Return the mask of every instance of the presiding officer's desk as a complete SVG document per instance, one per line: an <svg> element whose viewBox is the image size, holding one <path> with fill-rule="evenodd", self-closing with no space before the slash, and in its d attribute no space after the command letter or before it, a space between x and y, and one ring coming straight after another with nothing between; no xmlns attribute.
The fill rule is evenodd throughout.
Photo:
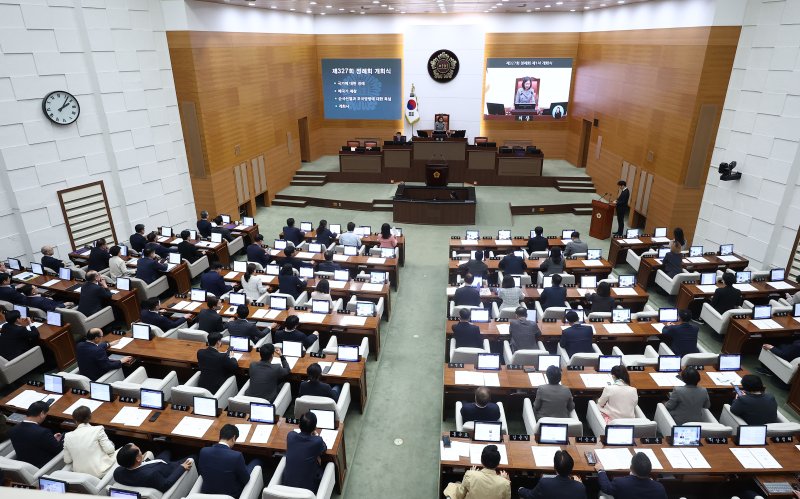
<svg viewBox="0 0 800 499"><path fill-rule="evenodd" d="M800 290L800 285L788 281L784 281L788 287L782 288L778 288L772 287L767 281L754 281L748 284L734 284L735 287L739 288L744 299L751 300L766 300L772 295L778 294L782 296L785 293L793 294ZM696 283L682 283L679 290L676 302L676 306L681 309L688 308L691 303L695 300L704 300L713 296L715 290L726 286L722 283L718 282L713 285L700 285Z"/></svg>
<svg viewBox="0 0 800 499"><path fill-rule="evenodd" d="M127 426L112 421L123 407L139 407L134 403L122 403L116 398L111 402L105 402L92 412L92 424L103 426L107 432L115 435L122 439L137 439L147 441L165 437L170 444L196 448L212 445L219 441L219 430L226 424L250 424L247 418L230 417L223 411L216 419L193 415L191 411L174 410L167 404L156 421L152 422L147 419L139 426ZM245 441L236 443L236 449L250 457L271 457L274 453L285 452L288 433L297 429L298 425L288 423L283 419L275 424L266 443L251 443L253 428ZM59 431L66 429L74 429L71 416L63 412L79 401L89 397L75 394L68 391L51 404L47 420ZM326 451L323 460L332 462L336 465L337 491L341 491L347 468L343 422L339 422L334 446ZM214 419L212 423L203 436L199 438L172 433L176 426L187 416L203 419ZM24 412L27 408L11 406L8 402L24 391L29 390L45 393L42 388L24 385L0 400L0 404L5 410L13 412Z"/></svg>
<svg viewBox="0 0 800 499"><path fill-rule="evenodd" d="M131 356L147 364L159 365L166 371L177 369L183 370L187 376L179 376L187 380L198 367L197 352L207 347L201 342L173 338L155 337L148 341L135 339L122 348L110 347L108 352L126 356ZM363 357L357 362L342 362L347 365L342 376L326 374L321 377L324 382L335 384L349 383L353 394L353 399L359 402L359 409L362 414L367 400L366 362ZM336 362L336 354L322 358L312 357L308 355L294 360L287 358L292 367L289 379L297 389L300 382L307 378L306 371L309 365L319 362ZM239 376L248 376L250 363L261 360L260 353L254 350L238 353Z"/></svg>
<svg viewBox="0 0 800 499"><path fill-rule="evenodd" d="M649 299L649 294L638 284L632 288L611 288L611 296L616 303L635 312L642 310ZM567 301L571 304L584 304L587 312L591 309L585 298L587 294L596 292L596 289L582 289L575 286L567 286ZM534 309L534 302L538 301L543 290L533 285L528 285L521 288L523 295L523 301L527 304L529 309ZM491 302L501 302L497 294L498 286L480 287L480 294L481 300L485 307L491 306ZM446 291L448 300L452 300L457 289L455 286L449 286Z"/></svg>
<svg viewBox="0 0 800 499"><path fill-rule="evenodd" d="M682 262L682 266L686 271L701 272L708 272L727 269L742 270L749 265L749 261L742 256L734 254L728 256L704 255L701 257L688 257L684 255ZM659 258L647 257L649 258L642 258L637 276L637 282L647 287L654 283L657 271L663 267L663 261Z"/></svg>
<svg viewBox="0 0 800 499"><path fill-rule="evenodd" d="M731 318L721 349L722 353L758 353L762 345L767 343L772 344L795 341L800 338L800 319L789 316L773 316L772 319L780 328L760 329L753 321L751 317L743 318ZM794 376L793 384L797 384L798 376Z"/></svg>

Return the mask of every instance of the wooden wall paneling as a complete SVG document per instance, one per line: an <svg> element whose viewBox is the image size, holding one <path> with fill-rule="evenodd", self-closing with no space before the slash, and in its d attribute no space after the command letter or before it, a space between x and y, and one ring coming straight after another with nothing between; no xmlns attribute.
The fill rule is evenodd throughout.
<svg viewBox="0 0 800 499"><path fill-rule="evenodd" d="M650 194L651 196L651 190L654 177L651 173L647 173L642 197L643 201L642 202L641 213L646 216L648 213Z"/></svg>

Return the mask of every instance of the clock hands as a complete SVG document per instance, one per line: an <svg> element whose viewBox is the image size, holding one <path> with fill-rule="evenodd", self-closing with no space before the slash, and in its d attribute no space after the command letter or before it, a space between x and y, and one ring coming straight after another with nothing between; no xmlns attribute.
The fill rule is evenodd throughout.
<svg viewBox="0 0 800 499"><path fill-rule="evenodd" d="M70 99L71 98L67 97L64 102L64 104L60 107L58 111L60 112L66 107L70 100Z"/></svg>

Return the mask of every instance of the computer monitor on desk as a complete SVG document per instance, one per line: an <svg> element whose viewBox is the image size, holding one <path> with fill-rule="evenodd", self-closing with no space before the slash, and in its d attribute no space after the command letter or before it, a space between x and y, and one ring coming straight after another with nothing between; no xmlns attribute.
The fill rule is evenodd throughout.
<svg viewBox="0 0 800 499"><path fill-rule="evenodd" d="M428 138L429 136L427 131L423 130L418 130L417 133L418 137L423 138Z"/></svg>
<svg viewBox="0 0 800 499"><path fill-rule="evenodd" d="M505 108L504 104L500 103L487 103L487 113L490 115L502 116L505 115Z"/></svg>

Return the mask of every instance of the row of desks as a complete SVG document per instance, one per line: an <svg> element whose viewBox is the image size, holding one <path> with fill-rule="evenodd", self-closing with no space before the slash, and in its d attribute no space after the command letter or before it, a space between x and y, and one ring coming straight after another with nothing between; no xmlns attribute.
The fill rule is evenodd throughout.
<svg viewBox="0 0 800 499"><path fill-rule="evenodd" d="M717 255L706 255L702 257L692 257L696 260L691 260L688 258L683 258L683 267L686 271L695 272L711 272L724 269L741 270L745 269L749 264L748 260L738 255L731 255L722 257ZM637 281L646 287L654 283L657 271L663 267L662 259L649 257L641 260L639 269L637 275Z"/></svg>
<svg viewBox="0 0 800 499"><path fill-rule="evenodd" d="M638 284L632 288L612 288L611 295L615 300L619 304L626 308L630 308L635 311L641 311L648 300L650 296L643 287ZM585 296L590 293L594 293L596 290L592 290L581 289L575 286L566 287L567 293L567 301L572 304L585 304ZM521 288L524 297L523 299L525 303L530 304L539 300L543 289L532 286L526 286ZM497 287L493 286L480 289L481 301L486 304L490 305L491 303L501 301L497 295ZM447 287L447 299L452 299L457 288L455 287Z"/></svg>
<svg viewBox="0 0 800 499"><path fill-rule="evenodd" d="M604 278L610 274L612 267L608 261L604 259L594 260L577 259L564 259L564 266L565 272L578 276L583 275L595 275ZM525 262L527 266L526 273L530 274L537 272L539 268L546 258L526 259ZM449 262L449 273L452 282L454 277L458 272L458 267L467 261L465 260L451 258ZM496 272L499 270L500 258L483 260L490 272Z"/></svg>
<svg viewBox="0 0 800 499"><path fill-rule="evenodd" d="M335 255L333 261L341 267L348 269L356 270L363 267L369 270L388 272L390 281L393 287L397 289L399 285L399 258L391 258L373 257L365 255L348 256L342 255ZM313 253L300 251L294 254L294 258L303 261L318 264L325 261L323 253ZM279 260L285 257L284 251L271 250L269 253Z"/></svg>
<svg viewBox="0 0 800 499"><path fill-rule="evenodd" d="M788 281L783 281L790 287L778 289L772 286L766 281L750 282L751 289L746 289L742 290L742 295L745 300L766 300L772 295L778 295L783 296L784 293L788 293L793 294L800 290L800 285L796 283L792 283ZM717 283L711 287L707 288L694 283L692 284L684 283L680 286L677 298L676 305L679 309L683 309L688 308L691 303L696 300L704 300L713 296L715 290L719 288L724 287L724 283Z"/></svg>
<svg viewBox="0 0 800 499"><path fill-rule="evenodd" d="M405 236L396 236L397 244L399 265L404 267L405 255L405 245L406 241ZM380 242L380 238L379 234L372 234L368 236L361 236L361 243L369 248L372 247L379 246ZM316 239L316 231L314 230L305 233L304 239L309 242L314 242Z"/></svg>

